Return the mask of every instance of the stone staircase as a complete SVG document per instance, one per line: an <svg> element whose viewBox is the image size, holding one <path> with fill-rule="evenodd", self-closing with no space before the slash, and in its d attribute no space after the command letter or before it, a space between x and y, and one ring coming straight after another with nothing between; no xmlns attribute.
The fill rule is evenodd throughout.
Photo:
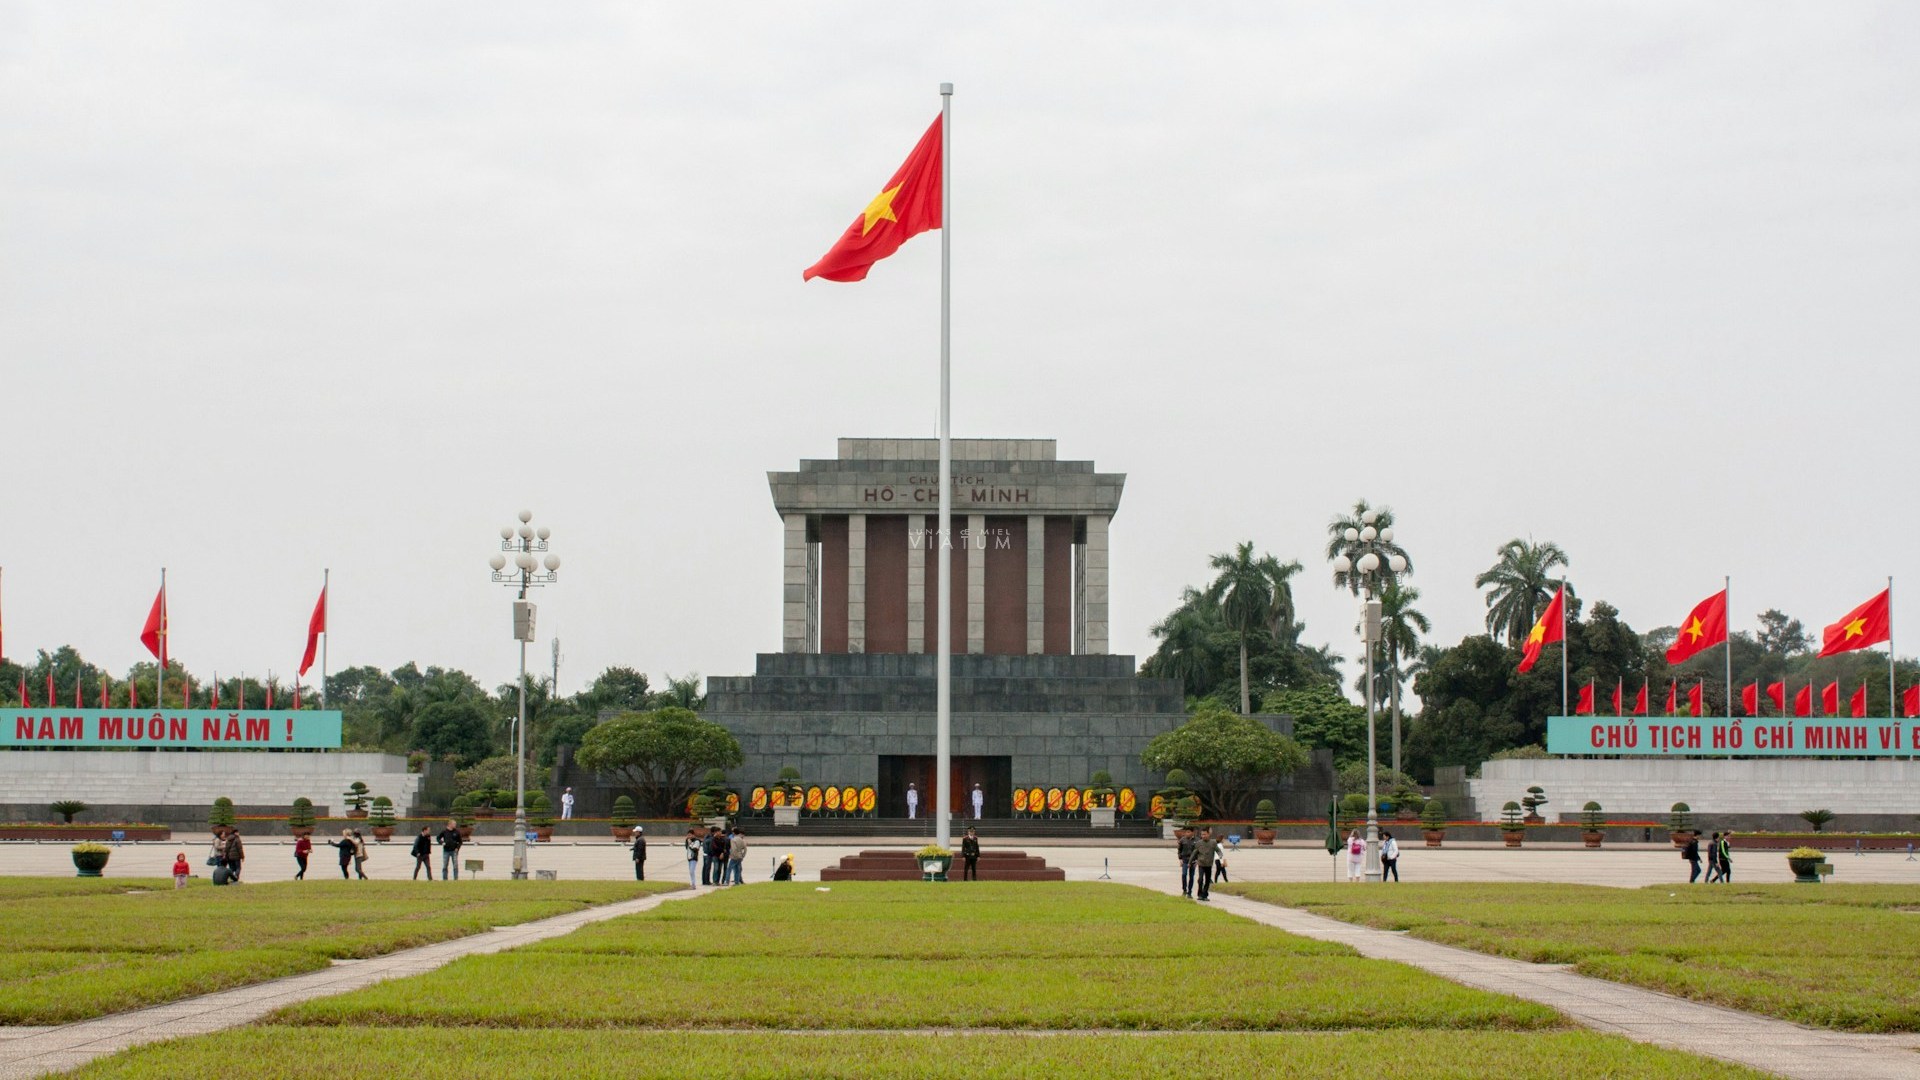
<svg viewBox="0 0 1920 1080"><path fill-rule="evenodd" d="M822 881L919 881L922 875L918 861L912 849L864 850L857 854L843 857L837 867L825 867L820 871ZM1064 869L1049 867L1044 859L1021 852L989 849L982 851L977 864L978 879L982 881L1065 881ZM956 854L949 875L950 880L959 882L963 864Z"/></svg>

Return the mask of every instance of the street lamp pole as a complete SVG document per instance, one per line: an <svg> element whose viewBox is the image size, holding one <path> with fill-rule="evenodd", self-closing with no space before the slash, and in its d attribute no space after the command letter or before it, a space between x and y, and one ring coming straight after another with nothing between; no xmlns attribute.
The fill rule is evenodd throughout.
<svg viewBox="0 0 1920 1080"><path fill-rule="evenodd" d="M543 561L536 559L535 552L548 552L551 532L543 526L536 529L530 525L532 513L524 509L518 513L520 526L500 529L501 553L512 553L512 570L506 554L495 554L489 560L493 581L518 589L514 607L514 633L519 645L518 709L514 745L516 765L516 803L511 877L518 880L527 878L525 762L527 718L526 667L526 647L534 639L536 607L527 597L529 588L555 583L560 560L555 554L546 553Z"/></svg>
<svg viewBox="0 0 1920 1080"><path fill-rule="evenodd" d="M1364 585L1364 598L1360 630L1364 650L1365 678L1363 689L1367 719L1367 827L1364 872L1366 882L1381 881L1378 816L1376 716L1374 688L1374 654L1382 632L1381 603L1373 595L1373 575L1381 568L1382 560L1377 552L1368 549L1355 560L1345 554L1338 556L1333 564L1337 575L1344 576L1357 570ZM1362 514L1360 528L1347 528L1342 536L1350 544L1371 545L1391 542L1391 530L1376 528L1377 512L1370 510ZM1397 552L1388 555L1387 566L1396 575L1406 570L1407 560Z"/></svg>

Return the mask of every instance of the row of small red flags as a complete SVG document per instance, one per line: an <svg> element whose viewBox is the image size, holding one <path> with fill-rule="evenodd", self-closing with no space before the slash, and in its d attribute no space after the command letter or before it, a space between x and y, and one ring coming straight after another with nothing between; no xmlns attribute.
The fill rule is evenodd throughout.
<svg viewBox="0 0 1920 1080"><path fill-rule="evenodd" d="M1649 715L1649 684L1644 679L1630 711L1625 712L1624 685L1618 682L1611 698L1614 715ZM1836 680L1820 690L1820 716L1840 716L1840 685ZM1814 717L1813 684L1809 683L1795 692L1793 700L1793 716ZM1760 683L1756 681L1741 688L1741 703L1747 717L1760 717ZM1780 715L1787 715L1787 683L1780 681L1768 684L1764 692ZM1574 715L1593 715L1595 711L1595 685L1591 679L1579 692ZM1914 684L1902 693L1902 712L1906 718L1920 717L1920 684ZM1693 717L1703 716L1704 697L1703 683L1698 683L1686 691L1687 715ZM1867 688L1865 682L1850 696L1848 713L1853 719L1867 716ZM1677 681L1670 681L1663 716L1680 716L1679 687Z"/></svg>

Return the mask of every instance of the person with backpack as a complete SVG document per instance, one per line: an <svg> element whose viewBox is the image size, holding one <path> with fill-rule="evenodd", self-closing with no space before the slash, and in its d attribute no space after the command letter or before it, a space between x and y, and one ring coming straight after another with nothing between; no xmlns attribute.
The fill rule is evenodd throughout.
<svg viewBox="0 0 1920 1080"><path fill-rule="evenodd" d="M433 845L430 827L423 825L411 845L411 853L415 860L412 878L417 880L422 870L426 872L427 880L433 881L433 874L431 861Z"/></svg>
<svg viewBox="0 0 1920 1080"><path fill-rule="evenodd" d="M1347 842L1348 862L1348 882L1357 882L1363 879L1366 842L1357 828L1351 832Z"/></svg>
<svg viewBox="0 0 1920 1080"><path fill-rule="evenodd" d="M226 869L229 883L239 883L241 874L242 864L244 858L244 847L237 829L229 827L226 831L222 843L222 861Z"/></svg>

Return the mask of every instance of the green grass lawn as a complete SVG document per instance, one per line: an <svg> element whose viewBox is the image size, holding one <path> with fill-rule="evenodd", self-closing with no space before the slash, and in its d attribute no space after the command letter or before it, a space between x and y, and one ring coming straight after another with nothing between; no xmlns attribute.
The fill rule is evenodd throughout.
<svg viewBox="0 0 1920 1080"><path fill-rule="evenodd" d="M218 888L200 882L176 891L171 879L97 881L0 878L0 1025L64 1023L322 968L335 959L371 956L674 888L664 884L608 882L471 882L463 883L307 881Z"/></svg>
<svg viewBox="0 0 1920 1080"><path fill-rule="evenodd" d="M1317 1030L1359 1027L1549 1028L1565 1022L1545 1007L1464 987L1404 966L1362 959L1343 946L1310 941L1146 889L1089 883L983 884L936 890L919 883L841 883L826 891L776 884L749 886L604 924L510 953L464 958L433 973L295 1007L282 1015L287 1022L314 1025L461 1025L503 1027L669 1027Z"/></svg>
<svg viewBox="0 0 1920 1080"><path fill-rule="evenodd" d="M325 1080L402 1075L411 1080L467 1080L471 1078L564 1077L568 1080L838 1078L869 1080L934 1076L1018 1079L1083 1075L1108 1080L1163 1080L1175 1076L1313 1078L1317 1080L1566 1080L1570 1077L1606 1077L1612 1080L1759 1080L1763 1073L1585 1032L1351 1032L1323 1034L1210 1033L1206 1034L1026 1036L972 1032L962 1037L930 1035L800 1035L615 1031L581 1032L548 1030L354 1029L350 1038L327 1029L264 1027L144 1047L110 1057L70 1075L92 1080L243 1075L272 1080Z"/></svg>
<svg viewBox="0 0 1920 1080"><path fill-rule="evenodd" d="M1220 890L1385 929L1408 931L1422 938L1534 962L1572 964L1579 972L1813 1025L1869 1032L1920 1031L1920 887L1887 885L1656 886L1633 890L1578 885L1417 883L1365 889L1341 884L1235 884Z"/></svg>

